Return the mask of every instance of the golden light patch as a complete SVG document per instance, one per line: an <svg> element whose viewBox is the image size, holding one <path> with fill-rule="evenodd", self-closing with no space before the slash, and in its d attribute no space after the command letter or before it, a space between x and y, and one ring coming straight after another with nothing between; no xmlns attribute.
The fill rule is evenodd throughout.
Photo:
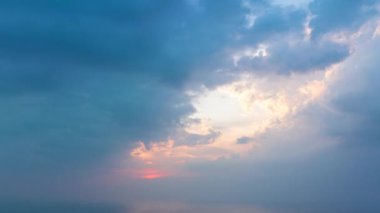
<svg viewBox="0 0 380 213"><path fill-rule="evenodd" d="M146 169L139 176L144 179L154 179L166 177L178 173L177 168L185 164L194 162L215 161L221 159L225 159L248 156L254 149L260 146L260 142L255 140L255 136L262 133L275 126L287 127L287 118L309 103L316 100L326 92L326 80L332 76L332 70L308 75L291 76L287 78L279 76L272 79L257 79L246 74L238 81L209 90L205 89L201 94L192 94L193 102L196 112L188 118L199 121L184 126L184 134L195 134L199 137L206 137L209 132L216 131L221 133L218 137L208 143L177 144L175 140L170 139L166 141L138 143L138 146L129 154L135 159L143 162ZM241 137L247 137L253 139L246 143L237 143Z"/></svg>
<svg viewBox="0 0 380 213"><path fill-rule="evenodd" d="M326 89L326 85L324 81L311 81L304 86L299 89L300 92L310 97L310 99L314 99L319 97L324 93Z"/></svg>

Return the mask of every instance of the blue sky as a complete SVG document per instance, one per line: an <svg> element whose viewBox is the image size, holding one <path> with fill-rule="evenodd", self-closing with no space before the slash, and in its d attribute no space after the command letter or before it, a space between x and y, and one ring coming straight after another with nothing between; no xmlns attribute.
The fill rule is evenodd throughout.
<svg viewBox="0 0 380 213"><path fill-rule="evenodd" d="M154 212L255 212L259 213L308 212L315 213L380 212L380 189L378 165L380 161L379 132L380 121L379 70L378 50L380 46L380 2L376 0L137 0L30 1L14 0L0 0L0 189L0 210L8 212L103 212L145 213Z"/></svg>

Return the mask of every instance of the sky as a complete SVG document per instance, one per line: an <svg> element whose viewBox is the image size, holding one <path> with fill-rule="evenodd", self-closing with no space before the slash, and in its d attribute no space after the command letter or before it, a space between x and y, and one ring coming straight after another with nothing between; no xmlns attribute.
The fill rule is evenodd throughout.
<svg viewBox="0 0 380 213"><path fill-rule="evenodd" d="M380 0L84 0L80 1L68 0L0 0L0 212L25 213L87 213L204 213L333 213L380 212L380 83Z"/></svg>

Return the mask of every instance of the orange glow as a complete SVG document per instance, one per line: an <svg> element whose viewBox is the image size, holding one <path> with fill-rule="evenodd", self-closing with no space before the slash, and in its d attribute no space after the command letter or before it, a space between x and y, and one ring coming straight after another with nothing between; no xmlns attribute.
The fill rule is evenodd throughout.
<svg viewBox="0 0 380 213"><path fill-rule="evenodd" d="M165 173L165 172L154 169L146 169L142 171L140 175L139 173L139 178L149 180L157 179L161 178L166 177L169 175Z"/></svg>

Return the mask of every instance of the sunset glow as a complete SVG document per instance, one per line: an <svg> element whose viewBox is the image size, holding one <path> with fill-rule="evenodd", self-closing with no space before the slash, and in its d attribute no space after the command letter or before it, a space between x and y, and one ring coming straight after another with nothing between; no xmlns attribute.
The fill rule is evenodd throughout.
<svg viewBox="0 0 380 213"><path fill-rule="evenodd" d="M150 180L154 179L163 178L168 176L169 175L164 173L164 172L153 169L146 169L142 171L140 175L140 178Z"/></svg>

